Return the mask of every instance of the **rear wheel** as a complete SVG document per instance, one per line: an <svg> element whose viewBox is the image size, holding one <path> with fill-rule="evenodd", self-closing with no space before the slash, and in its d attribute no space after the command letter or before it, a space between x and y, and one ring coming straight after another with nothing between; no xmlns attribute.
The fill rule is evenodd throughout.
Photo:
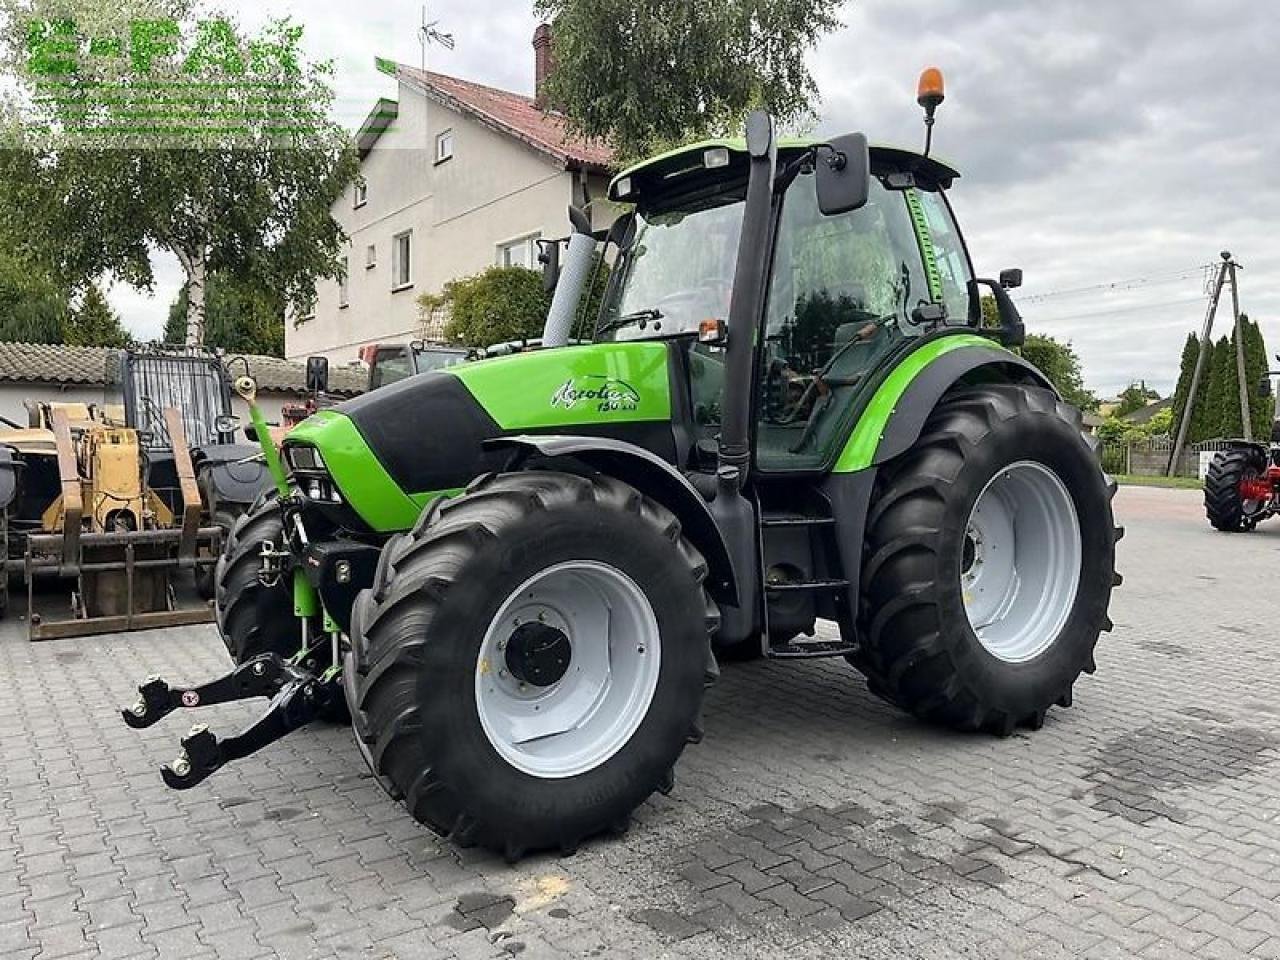
<svg viewBox="0 0 1280 960"><path fill-rule="evenodd" d="M1211 462L1205 478L1204 496L1207 519L1214 528L1223 532L1251 531L1266 515L1271 502L1272 490L1271 483L1266 478L1266 460L1257 450L1237 448L1217 452Z"/></svg>
<svg viewBox="0 0 1280 960"><path fill-rule="evenodd" d="M858 661L873 690L921 717L959 728L1008 734L1018 724L1038 727L1052 704L1069 705L1078 674L1094 670L1093 650L1101 632L1110 628L1107 612L1114 576L1114 544L1120 532L1114 525L1110 503L1115 486L1103 476L1089 439L1080 432L1080 413L1044 389L994 384L957 392L946 397L931 415L915 448L884 469L868 520L867 553L863 578L863 649Z"/></svg>
<svg viewBox="0 0 1280 960"><path fill-rule="evenodd" d="M388 543L372 590L363 592L354 609L352 652L346 667L348 697L362 749L383 784L425 825L464 844L479 843L515 859L527 851L549 848L571 850L586 836L625 826L631 811L655 790L670 790L673 767L686 743L700 738L699 714L704 686L714 671L708 640L716 615L702 588L707 565L683 537L673 515L632 488L611 478L532 472L485 478L456 499L433 505L412 533Z"/></svg>

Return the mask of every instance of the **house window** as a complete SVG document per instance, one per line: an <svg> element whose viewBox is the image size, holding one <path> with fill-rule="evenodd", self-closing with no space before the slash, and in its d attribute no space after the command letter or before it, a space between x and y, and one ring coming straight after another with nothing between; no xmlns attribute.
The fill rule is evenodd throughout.
<svg viewBox="0 0 1280 960"><path fill-rule="evenodd" d="M537 241L540 237L541 233L535 233L514 240L502 243L497 246L497 265L504 267L522 267L526 269L536 269L538 262L538 248Z"/></svg>
<svg viewBox="0 0 1280 960"><path fill-rule="evenodd" d="M377 260L376 244L369 244L366 249L366 269L376 268Z"/></svg>
<svg viewBox="0 0 1280 960"><path fill-rule="evenodd" d="M367 203L368 187L367 181L361 180L356 182L354 189L354 207L357 208L361 207Z"/></svg>
<svg viewBox="0 0 1280 960"><path fill-rule="evenodd" d="M349 278L348 274L349 266L349 258L343 256L340 266L339 287L338 291L339 305L340 308L346 308L349 304Z"/></svg>
<svg viewBox="0 0 1280 960"><path fill-rule="evenodd" d="M451 129L446 129L436 136L436 158L435 162L438 164L450 159L453 155L453 133Z"/></svg>
<svg viewBox="0 0 1280 960"><path fill-rule="evenodd" d="M393 237L392 286L393 291L402 289L412 286L411 260L412 246L412 231L406 231Z"/></svg>

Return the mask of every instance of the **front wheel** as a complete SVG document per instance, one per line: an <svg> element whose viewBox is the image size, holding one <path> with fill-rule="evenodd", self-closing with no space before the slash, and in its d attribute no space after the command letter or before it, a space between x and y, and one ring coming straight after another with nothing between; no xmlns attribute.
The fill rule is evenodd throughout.
<svg viewBox="0 0 1280 960"><path fill-rule="evenodd" d="M1039 726L1052 704L1069 705L1077 676L1094 670L1094 648L1101 632L1110 628L1107 610L1114 582L1114 544L1118 538L1110 503L1115 487L1102 473L1090 440L1080 432L1080 413L1042 388L992 384L951 393L931 415L915 448L884 469L869 516L863 579L863 648L857 660L873 690L921 717L961 729L1010 733L1016 725Z"/></svg>
<svg viewBox="0 0 1280 960"><path fill-rule="evenodd" d="M354 608L352 652L346 666L348 700L365 756L384 785L419 821L463 844L482 844L515 859L527 851L549 848L570 850L589 835L625 825L632 810L654 791L670 789L673 767L686 743L700 737L699 716L704 686L713 667L708 640L715 614L702 589L707 567L668 511L616 479L544 472L488 477L457 498L431 507L414 531L389 543L372 589L363 593Z"/></svg>

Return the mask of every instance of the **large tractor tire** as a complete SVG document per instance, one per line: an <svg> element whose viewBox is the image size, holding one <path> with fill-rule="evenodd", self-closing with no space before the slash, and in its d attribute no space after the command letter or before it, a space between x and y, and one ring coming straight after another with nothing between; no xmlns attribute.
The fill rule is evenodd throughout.
<svg viewBox="0 0 1280 960"><path fill-rule="evenodd" d="M1251 531L1260 519L1266 516L1269 499L1246 499L1241 484L1266 477L1266 460L1256 451L1244 447L1216 452L1207 472L1204 487L1204 499L1207 518L1214 528L1223 532Z"/></svg>
<svg viewBox="0 0 1280 960"><path fill-rule="evenodd" d="M1115 543L1123 533L1115 526L1110 502L1116 486L1101 471L1092 440L1081 432L1081 414L1047 390L1017 385L988 385L951 392L933 412L914 448L883 469L868 520L863 581L862 651L854 661L867 675L871 690L922 718L962 730L983 730L1007 736L1018 724L1038 729L1051 705L1069 706L1078 675L1095 670L1094 649L1101 632L1112 628L1107 614L1111 590L1121 580L1114 572Z"/></svg>
<svg viewBox="0 0 1280 960"><path fill-rule="evenodd" d="M248 512L235 519L214 572L216 623L231 657L238 665L262 653L271 652L287 657L297 652L300 641L299 622L294 614L291 580L285 576L272 586L264 585L259 578L262 542L269 541L284 548L283 518L275 497L263 497L254 503Z"/></svg>
<svg viewBox="0 0 1280 960"><path fill-rule="evenodd" d="M545 472L485 476L457 498L432 504L413 531L387 544L372 587L359 596L353 614L353 644L343 677L359 743L381 784L418 820L463 846L481 844L514 860L533 850L573 851L581 840L605 830L624 830L634 809L655 791L671 790L674 765L687 743L699 740L702 693L716 671L708 643L718 615L702 586L708 569L672 514L628 485L609 478Z"/></svg>

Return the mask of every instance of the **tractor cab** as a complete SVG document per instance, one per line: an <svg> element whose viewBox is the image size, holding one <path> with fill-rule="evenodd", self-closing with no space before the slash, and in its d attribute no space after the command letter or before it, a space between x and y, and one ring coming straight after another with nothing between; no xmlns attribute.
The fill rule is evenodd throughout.
<svg viewBox="0 0 1280 960"><path fill-rule="evenodd" d="M822 145L815 141L783 141L778 147L778 174L768 216L772 244L762 316L748 319L757 324L759 348L753 367L757 466L766 471L820 469L834 458L858 398L876 381L875 372L932 334L976 328L980 315L970 260L944 192L960 174L942 162L896 148L871 147L866 202L857 208L829 215L820 208L818 163ZM669 340L676 342L687 370L692 434L699 441L713 441L721 427L730 306L746 196L748 159L745 140L717 140L694 145L629 169L611 183L611 199L635 203L600 318L597 336L606 341Z"/></svg>

